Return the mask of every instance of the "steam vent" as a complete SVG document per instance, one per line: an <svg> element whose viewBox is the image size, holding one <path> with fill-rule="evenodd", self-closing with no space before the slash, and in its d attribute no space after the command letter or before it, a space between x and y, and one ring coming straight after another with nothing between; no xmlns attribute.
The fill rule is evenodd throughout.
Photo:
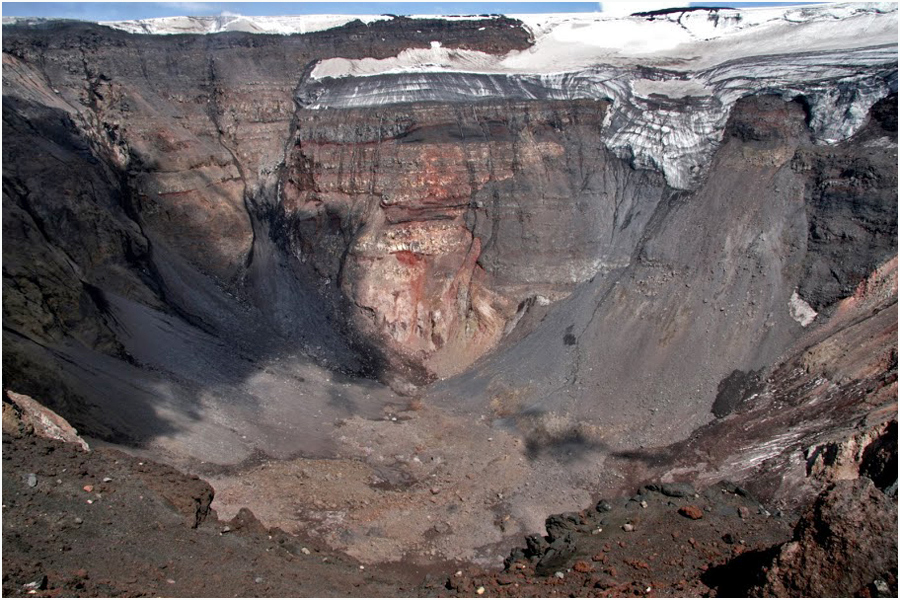
<svg viewBox="0 0 900 600"><path fill-rule="evenodd" d="M671 597L726 596L897 597L897 419L898 9L896 3L819 4L451 17L394 16L182 17L106 22L4 16L2 38L3 596Z"/></svg>

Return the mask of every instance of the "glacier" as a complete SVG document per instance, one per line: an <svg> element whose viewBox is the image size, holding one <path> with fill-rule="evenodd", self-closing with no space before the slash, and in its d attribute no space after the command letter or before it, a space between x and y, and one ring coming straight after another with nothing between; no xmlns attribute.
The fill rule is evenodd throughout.
<svg viewBox="0 0 900 600"><path fill-rule="evenodd" d="M536 41L532 48L498 57L474 51L443 48L435 41L430 49L408 49L394 58L349 60L338 58L319 62L297 89L296 102L307 109L375 107L399 103L595 99L612 103L601 137L605 147L637 168L660 170L674 189L693 189L701 178L722 138L730 110L740 97L768 93L788 99L802 98L809 110L811 131L817 144L836 144L850 137L863 125L870 106L897 89L897 5L873 4L841 4L816 7L684 12L647 17L608 18L576 15L532 16L526 20ZM581 54L567 53L568 44L577 43Z"/></svg>
<svg viewBox="0 0 900 600"><path fill-rule="evenodd" d="M721 140L730 111L739 98L755 94L775 94L790 100L802 96L809 106L811 130L817 143L833 144L849 138L863 125L869 109L875 102L897 90L897 47L888 45L849 51L817 52L736 60L704 71L687 74L643 67L596 67L571 73L511 75L456 72L419 72L306 80L297 89L297 101L308 109L369 107L403 103L436 102L469 102L475 100L561 100L594 99L612 102L601 138L606 146L619 157L629 159L635 167L661 170L674 189L693 189ZM709 92L705 95L665 95L666 86L653 84L680 83L698 84Z"/></svg>

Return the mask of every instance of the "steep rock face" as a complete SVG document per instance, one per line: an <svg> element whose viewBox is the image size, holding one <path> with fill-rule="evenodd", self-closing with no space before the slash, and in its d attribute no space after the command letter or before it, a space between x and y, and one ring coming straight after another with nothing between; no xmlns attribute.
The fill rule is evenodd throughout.
<svg viewBox="0 0 900 600"><path fill-rule="evenodd" d="M536 328L514 346L499 352L459 378L434 387L435 396L449 402L448 393L474 399L461 405L462 410L474 410L479 398L515 397L515 404L495 413L500 422L517 429L549 453L573 439L591 440L594 445L656 446L664 439L682 438L714 416L709 413L724 381L736 370L747 373L771 366L804 331L794 318L792 298L809 262L828 261L838 270L848 263L842 258L854 253L870 273L895 254L895 199L889 192L862 194L864 204L875 203L883 213L875 255L861 252L873 237L848 237L844 247L823 253L813 240L809 214L817 214L806 198L811 175L797 158L819 150L811 142L804 105L771 97L750 97L737 103L705 183L692 194L674 194L661 203L646 229L631 266L584 284L540 321ZM825 154L884 162L880 170L887 190L896 174L894 137L873 119L864 132ZM835 188L854 177L848 170ZM851 223L863 224L868 209ZM550 423L555 433L546 435Z"/></svg>
<svg viewBox="0 0 900 600"><path fill-rule="evenodd" d="M409 21L401 19L367 26L358 21L341 28L288 38L234 34L216 37L186 36L173 40L151 36L134 36L88 24L53 23L31 27L9 27L4 42L4 77L14 90L9 95L36 96L79 117L79 126L126 172L148 234L157 243L169 246L200 268L228 282L237 277L249 254L253 236L244 201L282 161L294 110L292 92L309 62L329 56L385 56L408 46L426 45L434 38L445 44L501 52L527 44L527 33L506 19L467 22L453 27L440 20ZM477 31L478 27L491 28L491 36Z"/></svg>
<svg viewBox="0 0 900 600"><path fill-rule="evenodd" d="M804 275L798 287L798 293L816 309L820 310L853 293L857 284L890 255L888 251L897 234L896 216L897 172L892 162L896 151L896 131L897 95L893 94L875 105L871 114L872 127L861 135L856 146L818 147L808 149L794 156L794 169L808 175L808 181L805 192L809 229L808 241L810 252L804 263ZM860 153L859 145L867 149Z"/></svg>
<svg viewBox="0 0 900 600"><path fill-rule="evenodd" d="M76 423L97 433L134 432L157 420L148 415L134 422L125 405L113 410L121 397L144 397L147 385L132 385L150 365L194 382L174 393L189 405L196 405L196 388L220 377L218 366L177 359L176 344L213 343L198 354L213 357L221 339L252 350L230 356L271 356L287 345L316 361L352 372L371 372L377 352L363 350L337 316L342 301L333 289L282 253L269 236L268 209L276 203L278 175L295 118L294 89L311 60L333 56L388 56L406 47L427 46L433 40L483 51L504 52L527 45L528 33L511 20L499 18L450 25L443 20L388 20L370 27L358 21L338 29L291 37L238 34L168 38L132 35L84 23L50 22L4 28L4 254L5 376L20 389L47 398ZM231 365L226 379L249 370ZM168 321L171 326L155 327L145 319ZM99 424L117 422L111 430Z"/></svg>
<svg viewBox="0 0 900 600"><path fill-rule="evenodd" d="M82 24L12 27L4 37L4 121L14 136L4 146L4 308L11 351L3 369L21 390L68 406L65 415L80 428L132 440L189 430L186 453L216 457L227 439L247 457L235 424L252 423L267 452L282 456L308 449L299 438L316 439L315 452L326 452L322 424L352 413L377 413L388 392L344 377L362 374L420 382L454 375L498 347L473 370L429 390L432 400L468 414L492 413L525 437L532 456L584 448L621 450L679 440L707 421L720 389L745 390L741 374L767 369L822 314L896 250L896 124L890 118L897 83L894 47L822 49L789 57L766 54L710 64L690 73L663 66L638 68L622 60L565 73L453 72L454 64L415 64L419 70L327 79L318 60L331 57L359 67L417 49L422 60L525 49L529 33L504 18L456 22L400 19L291 37L245 35L142 37ZM122 396L141 406L116 408Z"/></svg>
<svg viewBox="0 0 900 600"><path fill-rule="evenodd" d="M507 102L458 106L442 104L365 110L301 111L294 148L289 157L283 195L285 234L300 261L309 260L323 276L337 281L355 307L359 326L408 363L424 367L426 376L445 376L458 372L496 344L522 303L539 296L545 301L562 297L583 281L629 263L635 246L666 186L651 172L636 172L595 144L608 109L605 103Z"/></svg>

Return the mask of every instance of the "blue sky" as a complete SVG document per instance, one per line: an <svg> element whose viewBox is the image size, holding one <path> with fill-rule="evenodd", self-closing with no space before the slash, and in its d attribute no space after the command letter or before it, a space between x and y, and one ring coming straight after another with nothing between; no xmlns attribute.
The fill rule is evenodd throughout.
<svg viewBox="0 0 900 600"><path fill-rule="evenodd" d="M601 10L602 3L596 2L2 2L2 16L56 17L89 20L121 20L183 15L201 16L228 13L249 15L328 14L463 14L504 13L509 14L563 12L595 12ZM686 2L682 4L729 6L742 4L733 2ZM649 3L634 2L635 10L644 10ZM780 3L774 2L744 3L758 6Z"/></svg>

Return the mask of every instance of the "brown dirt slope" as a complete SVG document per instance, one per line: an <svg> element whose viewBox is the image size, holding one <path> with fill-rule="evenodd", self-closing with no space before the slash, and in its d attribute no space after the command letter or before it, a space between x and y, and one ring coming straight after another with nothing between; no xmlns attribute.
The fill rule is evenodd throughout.
<svg viewBox="0 0 900 600"><path fill-rule="evenodd" d="M39 597L76 596L200 596L404 596L410 588L409 576L360 569L358 564L344 557L301 545L297 539L278 530L267 530L245 510L229 523L219 521L209 507L213 494L209 484L164 466L103 448L85 453L76 446L25 434L17 437L3 433L3 595L9 597L32 595Z"/></svg>

